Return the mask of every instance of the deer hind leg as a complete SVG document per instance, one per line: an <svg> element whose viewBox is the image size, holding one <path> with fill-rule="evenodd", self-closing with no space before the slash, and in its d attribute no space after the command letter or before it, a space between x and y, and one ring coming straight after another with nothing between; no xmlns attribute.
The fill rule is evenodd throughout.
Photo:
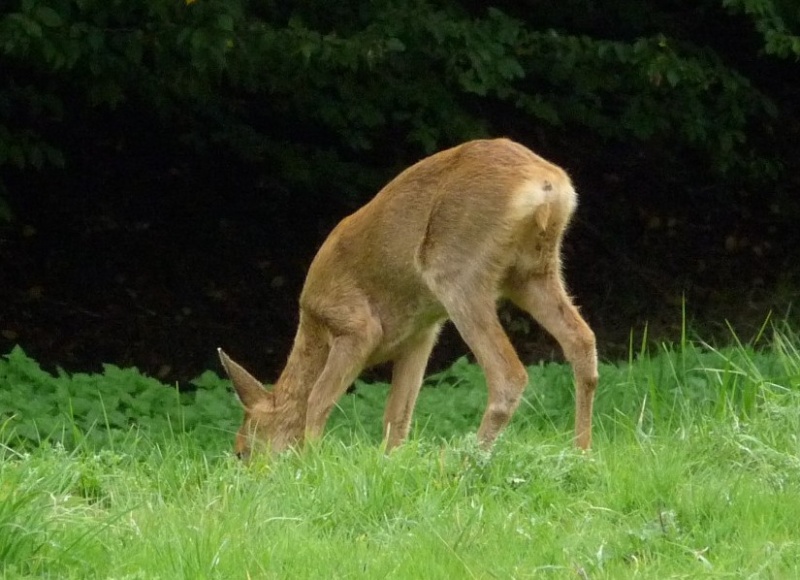
<svg viewBox="0 0 800 580"><path fill-rule="evenodd" d="M528 381L528 375L499 321L494 296L477 290L474 284L450 286L447 290L438 292L437 296L445 307L456 328L477 359L485 374L488 391L488 403L478 431L478 438L482 446L489 448L506 426L518 406Z"/></svg>
<svg viewBox="0 0 800 580"><path fill-rule="evenodd" d="M437 339L441 324L436 324L411 342L394 361L392 375L392 383L384 414L384 438L387 452L402 443L407 437L412 416L416 402L423 380L425 369L432 349Z"/></svg>
<svg viewBox="0 0 800 580"><path fill-rule="evenodd" d="M362 371L371 353L380 342L382 334L380 322L370 311L367 305L354 312L347 312L346 323L330 328L333 338L324 368L314 384L309 396L306 417L306 439L317 439L321 436L330 413L335 404Z"/></svg>
<svg viewBox="0 0 800 580"><path fill-rule="evenodd" d="M532 275L526 278L513 280L507 289L509 297L512 301L525 310L547 331L556 338L573 369L576 385L576 405L575 442L580 449L590 449L592 433L592 412L594 395L598 381L597 359L595 335L578 311L565 291L560 275L555 272L541 275Z"/></svg>

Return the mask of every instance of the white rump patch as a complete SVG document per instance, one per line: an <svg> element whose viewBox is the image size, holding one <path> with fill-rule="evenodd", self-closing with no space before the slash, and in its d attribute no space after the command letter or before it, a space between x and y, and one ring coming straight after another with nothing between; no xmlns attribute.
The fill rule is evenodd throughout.
<svg viewBox="0 0 800 580"><path fill-rule="evenodd" d="M559 221L571 216L577 205L577 195L567 176L550 175L530 179L522 184L513 195L510 211L511 219L518 220L535 217L537 223L542 229L546 228L553 214L560 216Z"/></svg>
<svg viewBox="0 0 800 580"><path fill-rule="evenodd" d="M556 189L557 185L551 181L542 179L528 181L518 188L512 199L511 210L511 214L514 219L520 220L528 217L536 213L538 209L552 202L554 198L557 194Z"/></svg>

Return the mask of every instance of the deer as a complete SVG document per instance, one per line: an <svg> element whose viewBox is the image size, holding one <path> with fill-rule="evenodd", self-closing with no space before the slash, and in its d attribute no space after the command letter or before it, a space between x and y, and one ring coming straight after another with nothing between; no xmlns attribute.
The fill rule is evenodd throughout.
<svg viewBox="0 0 800 580"><path fill-rule="evenodd" d="M470 141L432 155L405 169L362 207L344 219L329 234L310 265L299 300L299 323L287 363L271 390L267 388L219 348L220 360L244 409L244 420L234 444L235 455L247 459L254 450L274 453L320 439L332 408L364 369L385 362L391 363L391 383L383 417L384 442L387 452L405 441L428 361L443 324L450 319L486 376L488 400L477 434L480 445L489 450L516 410L530 379L499 319L497 305L502 298L512 301L555 338L571 366L575 383L575 446L586 451L591 447L593 400L598 381L596 337L566 292L562 272L561 250L563 235L577 207L577 194L566 172L515 141L502 138Z"/></svg>

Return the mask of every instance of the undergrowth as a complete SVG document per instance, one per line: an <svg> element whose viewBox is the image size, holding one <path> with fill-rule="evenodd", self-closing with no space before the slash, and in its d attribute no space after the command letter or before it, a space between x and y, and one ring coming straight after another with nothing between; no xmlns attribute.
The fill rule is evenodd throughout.
<svg viewBox="0 0 800 580"><path fill-rule="evenodd" d="M464 358L445 371L428 377L420 397L410 442L386 456L380 448L381 420L388 385L358 383L337 407L322 443L242 466L227 452L242 415L226 381L209 371L196 380L193 392L179 392L133 370L107 366L101 375L46 373L18 347L0 360L0 561L2 577L113 578L307 578L332 577L520 578L721 577L784 578L800 576L800 541L796 529L800 507L800 340L784 327L744 344L733 337L731 345L720 349L683 336L678 343L649 350L645 336L631 347L628 361L602 364L596 405L594 450L587 455L572 449L573 385L568 366L551 363L532 366L524 403L491 453L479 449L474 436L487 397L481 372Z"/></svg>

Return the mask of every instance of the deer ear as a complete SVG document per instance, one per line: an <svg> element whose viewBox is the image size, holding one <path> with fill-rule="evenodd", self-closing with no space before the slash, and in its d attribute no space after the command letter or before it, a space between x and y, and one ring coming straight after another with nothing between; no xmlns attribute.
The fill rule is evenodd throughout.
<svg viewBox="0 0 800 580"><path fill-rule="evenodd" d="M261 401L268 397L270 393L266 390L262 384L240 365L234 361L219 347L218 352L223 367L231 380L237 395L243 406L247 409L251 408Z"/></svg>

